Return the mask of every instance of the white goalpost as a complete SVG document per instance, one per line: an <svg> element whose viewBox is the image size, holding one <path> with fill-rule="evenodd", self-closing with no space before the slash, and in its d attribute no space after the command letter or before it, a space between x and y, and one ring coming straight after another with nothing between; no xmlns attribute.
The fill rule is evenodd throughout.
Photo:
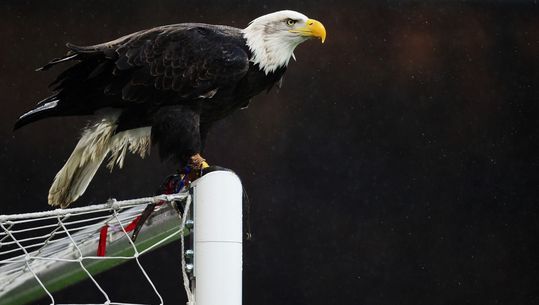
<svg viewBox="0 0 539 305"><path fill-rule="evenodd" d="M242 281L242 188L240 180L234 173L227 171L213 171L192 183L188 191L175 194L121 201L111 200L104 204L34 213L10 215L0 215L0 305L22 305L48 295L51 304L58 304L53 296L55 292L84 279L89 279L103 295L103 302L97 304L127 304L111 298L93 276L129 260L135 260L140 272L152 287L160 305L166 302L139 260L140 256L159 247L179 239L181 246L177 254L182 263L182 270L178 270L182 275L189 304L208 305L218 304L227 305L240 305ZM135 242L132 238L132 232L141 214L148 204L156 204L155 210L142 227ZM183 240L186 235L190 235L189 240Z"/></svg>
<svg viewBox="0 0 539 305"><path fill-rule="evenodd" d="M196 204L193 208L194 220L194 257L195 299L197 305L240 305L242 301L242 201L243 190L239 178L231 172L215 172L215 175L207 174L204 180L199 179L193 183L193 199Z"/></svg>

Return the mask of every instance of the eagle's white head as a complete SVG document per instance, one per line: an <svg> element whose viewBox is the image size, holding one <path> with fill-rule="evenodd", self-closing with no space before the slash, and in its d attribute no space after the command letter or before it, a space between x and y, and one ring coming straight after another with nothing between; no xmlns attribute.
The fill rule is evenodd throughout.
<svg viewBox="0 0 539 305"><path fill-rule="evenodd" d="M290 58L294 56L293 51L299 44L311 38L319 38L323 43L326 36L326 32L324 27L321 23L302 14L291 10L284 10L262 16L250 22L249 26L243 30L243 34L252 53L251 61L256 64L267 74L274 71L279 68L288 64Z"/></svg>

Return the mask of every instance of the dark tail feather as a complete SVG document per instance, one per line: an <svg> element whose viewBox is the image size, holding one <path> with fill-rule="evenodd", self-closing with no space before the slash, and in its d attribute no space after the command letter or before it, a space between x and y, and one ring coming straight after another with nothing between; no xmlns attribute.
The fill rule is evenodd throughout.
<svg viewBox="0 0 539 305"><path fill-rule="evenodd" d="M72 60L79 59L84 59L90 56L102 54L100 55L107 55L107 49L100 48L101 45L91 46L80 46L69 43L67 43L66 46L69 50L67 54L63 57L53 59L45 65L41 67L36 69L35 71L45 71L57 64ZM108 50L108 53L114 53L114 51Z"/></svg>
<svg viewBox="0 0 539 305"><path fill-rule="evenodd" d="M41 67L36 69L35 71L45 71L49 69L51 67L57 64L68 61L74 59L75 59L80 55L78 54L74 54L71 52L69 52L66 56L59 58L55 58L45 65Z"/></svg>
<svg viewBox="0 0 539 305"><path fill-rule="evenodd" d="M28 124L44 118L52 116L57 112L57 108L59 101L58 97L55 95L49 97L38 103L34 109L22 115L16 122L14 126L14 131Z"/></svg>
<svg viewBox="0 0 539 305"><path fill-rule="evenodd" d="M70 43L66 43L66 47L71 50L72 53L81 54L88 54L92 55L99 54L103 54L103 50L102 45L84 46L77 45Z"/></svg>
<svg viewBox="0 0 539 305"><path fill-rule="evenodd" d="M76 64L66 69L58 75L55 81L49 85L57 93L43 100L36 105L33 110L29 111L21 116L15 123L14 131L28 124L41 119L54 116L77 115L89 114L94 111L91 109L82 109L78 108L75 99L84 98L84 94L93 89L84 89L84 81L98 76L114 66L113 62L109 63L104 61L106 56L115 56L115 48L108 48L106 44L91 46L79 46L68 43L66 46L69 50L65 56L54 59L42 67L35 70L38 71L45 71L58 64L71 61L79 61ZM59 94L62 97L60 102Z"/></svg>

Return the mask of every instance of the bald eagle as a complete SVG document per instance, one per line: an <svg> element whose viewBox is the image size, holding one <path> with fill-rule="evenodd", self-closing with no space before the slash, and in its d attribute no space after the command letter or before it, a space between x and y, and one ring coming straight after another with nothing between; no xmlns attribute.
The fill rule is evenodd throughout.
<svg viewBox="0 0 539 305"><path fill-rule="evenodd" d="M44 118L62 116L95 115L95 122L84 128L80 139L70 157L56 176L48 194L48 204L65 208L83 194L102 162L109 155L108 168L122 167L127 150L143 157L149 152L151 144L157 145L161 159L174 159L181 167L188 165L197 170L208 166L201 154L208 131L214 122L247 105L254 96L270 88L282 78L295 48L301 43L311 38L318 38L323 42L326 36L325 28L321 23L298 12L286 10L265 15L255 19L244 29L226 26L195 23L167 25L137 32L106 43L89 46L66 45L69 50L65 56L53 60L37 70L47 70L51 67L64 62L76 62L61 73L51 85L53 93L19 118L15 125L15 129Z"/></svg>

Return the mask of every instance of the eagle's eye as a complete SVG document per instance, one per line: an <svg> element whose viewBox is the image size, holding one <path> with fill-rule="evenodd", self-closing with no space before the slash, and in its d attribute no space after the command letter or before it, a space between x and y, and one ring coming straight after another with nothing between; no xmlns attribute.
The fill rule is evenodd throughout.
<svg viewBox="0 0 539 305"><path fill-rule="evenodd" d="M292 19L288 19L286 23L287 23L288 26L292 26L296 24L297 21Z"/></svg>

